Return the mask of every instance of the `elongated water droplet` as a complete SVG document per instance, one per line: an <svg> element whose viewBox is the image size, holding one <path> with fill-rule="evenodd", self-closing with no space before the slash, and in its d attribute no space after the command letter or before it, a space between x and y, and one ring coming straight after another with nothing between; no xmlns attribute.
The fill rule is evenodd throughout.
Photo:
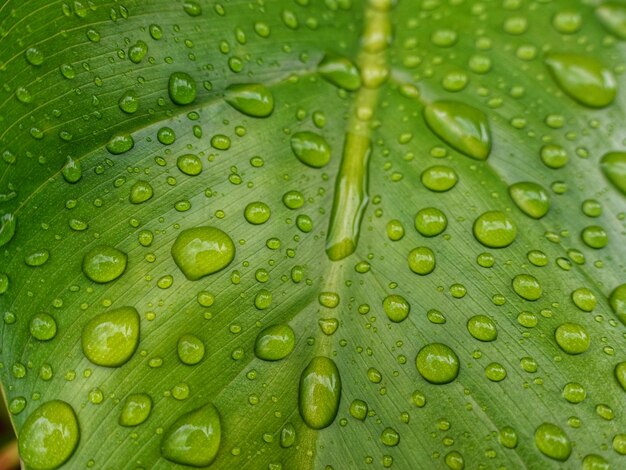
<svg viewBox="0 0 626 470"><path fill-rule="evenodd" d="M127 264L127 257L126 253L107 245L102 245L93 248L83 257L82 267L83 273L91 280L98 283L108 283L120 277L125 271Z"/></svg>
<svg viewBox="0 0 626 470"><path fill-rule="evenodd" d="M346 57L337 55L332 53L327 53L318 65L318 71L322 77L334 85L349 91L355 91L361 87L361 79L359 71L355 64L351 60Z"/></svg>
<svg viewBox="0 0 626 470"><path fill-rule="evenodd" d="M329 143L321 135L308 131L302 131L294 134L291 138L291 148L296 157L303 163L314 168L321 168L328 164L331 156Z"/></svg>
<svg viewBox="0 0 626 470"><path fill-rule="evenodd" d="M84 327L82 335L82 348L85 355L91 362L97 365L109 367L117 367L127 362L133 355L139 343L140 325L140 319L137 310L132 307L122 307L95 316Z"/></svg>
<svg viewBox="0 0 626 470"><path fill-rule="evenodd" d="M54 400L45 403L37 408L25 421L19 433L19 453L27 468L38 470L53 470L67 462L74 452L78 444L80 437L79 424L74 410L68 403L58 400Z"/></svg>
<svg viewBox="0 0 626 470"><path fill-rule="evenodd" d="M601 22L608 31L624 41L626 38L626 5L613 1L609 1L597 6L596 13Z"/></svg>
<svg viewBox="0 0 626 470"><path fill-rule="evenodd" d="M126 133L119 133L113 135L110 139L106 146L107 150L112 154L117 155L122 154L130 150L134 147L134 139L130 134Z"/></svg>
<svg viewBox="0 0 626 470"><path fill-rule="evenodd" d="M81 179L82 175L82 170L80 161L68 156L65 164L62 169L62 174L64 178L67 182L72 184L77 182Z"/></svg>
<svg viewBox="0 0 626 470"><path fill-rule="evenodd" d="M0 214L0 247L5 245L14 237L16 229L17 219L13 214L10 213Z"/></svg>
<svg viewBox="0 0 626 470"><path fill-rule="evenodd" d="M340 260L350 255L356 250L360 233L362 219L369 200L368 187L369 178L368 171L369 158L371 153L371 142L367 137L351 133L346 133L340 169L336 177L332 210L326 242L326 252L329 258L334 261Z"/></svg>
<svg viewBox="0 0 626 470"><path fill-rule="evenodd" d="M453 381L457 377L459 372L460 364L458 357L454 351L447 345L440 343L432 343L421 348L416 357L416 367L421 376L430 383L437 384L446 384Z"/></svg>
<svg viewBox="0 0 626 470"><path fill-rule="evenodd" d="M626 325L626 284L623 284L616 287L611 293L609 297L609 304L614 313L623 324Z"/></svg>
<svg viewBox="0 0 626 470"><path fill-rule="evenodd" d="M225 100L235 109L249 116L262 118L268 116L273 112L274 106L274 100L273 95L269 89L261 84L232 84L227 87L225 91Z"/></svg>
<svg viewBox="0 0 626 470"><path fill-rule="evenodd" d="M522 182L513 184L509 188L509 193L512 199L518 208L527 215L532 218L539 219L546 215L550 207L548 195L545 189L538 184L531 182Z"/></svg>
<svg viewBox="0 0 626 470"><path fill-rule="evenodd" d="M289 355L293 350L295 346L295 334L293 330L289 325L283 324L267 327L259 333L255 341L254 350L256 356L261 359L268 361L275 361L283 359Z"/></svg>
<svg viewBox="0 0 626 470"><path fill-rule="evenodd" d="M152 409L152 399L148 394L142 393L132 394L127 397L123 405L118 421L121 426L131 427L139 425L146 421L150 414Z"/></svg>
<svg viewBox="0 0 626 470"><path fill-rule="evenodd" d="M626 152L609 152L602 157L601 162L601 169L606 177L622 194L626 196Z"/></svg>
<svg viewBox="0 0 626 470"><path fill-rule="evenodd" d="M190 75L184 72L175 72L170 75L168 86L168 90L170 98L175 104L182 105L187 105L192 103L196 99L197 91L196 83Z"/></svg>
<svg viewBox="0 0 626 470"><path fill-rule="evenodd" d="M574 54L558 53L552 53L544 60L557 83L564 92L582 105L593 108L599 108L607 106L614 101L618 89L613 74L596 59L592 57Z"/></svg>
<svg viewBox="0 0 626 470"><path fill-rule="evenodd" d="M517 229L511 218L507 215L499 211L488 211L479 216L475 221L473 227L473 232L476 239L485 246L492 248L502 248L510 245L515 239L517 235Z"/></svg>
<svg viewBox="0 0 626 470"><path fill-rule="evenodd" d="M301 374L299 389L299 409L301 417L308 426L313 429L322 429L328 427L334 420L337 414L341 397L341 380L338 368L332 359L322 356L315 356Z"/></svg>
<svg viewBox="0 0 626 470"><path fill-rule="evenodd" d="M481 111L465 103L454 101L436 101L426 106L424 110L424 118L430 129L440 138L452 147L469 157L479 160L487 159L491 150L491 132L486 115Z"/></svg>
<svg viewBox="0 0 626 470"><path fill-rule="evenodd" d="M184 230L178 236L171 249L172 257L179 268L188 279L193 281L226 268L232 261L235 255L235 247L231 238L223 231L214 227L203 226Z"/></svg>
<svg viewBox="0 0 626 470"><path fill-rule="evenodd" d="M178 464L200 467L208 466L214 461L219 451L221 440L221 422L219 412L213 404L209 403L199 408L182 415L170 426L164 434L161 444L161 452L164 458Z"/></svg>
<svg viewBox="0 0 626 470"><path fill-rule="evenodd" d="M539 451L550 458L561 461L566 461L570 456L572 449L571 442L563 430L557 425L550 423L543 423L536 429L534 437L535 444Z"/></svg>

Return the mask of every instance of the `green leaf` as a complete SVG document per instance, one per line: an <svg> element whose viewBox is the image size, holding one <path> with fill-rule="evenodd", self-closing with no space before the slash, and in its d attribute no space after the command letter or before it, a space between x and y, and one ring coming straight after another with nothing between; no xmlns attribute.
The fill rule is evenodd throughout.
<svg viewBox="0 0 626 470"><path fill-rule="evenodd" d="M0 6L0 298L1 327L0 376L26 468L172 468L173 464L222 468L561 468L621 468L626 450L626 358L624 354L626 308L624 138L624 4L591 2L326 0L215 3L203 1L52 2L6 0Z"/></svg>

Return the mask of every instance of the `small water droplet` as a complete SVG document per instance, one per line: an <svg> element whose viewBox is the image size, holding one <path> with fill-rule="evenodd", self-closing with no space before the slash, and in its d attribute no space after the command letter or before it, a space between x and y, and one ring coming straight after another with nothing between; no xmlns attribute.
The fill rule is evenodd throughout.
<svg viewBox="0 0 626 470"><path fill-rule="evenodd" d="M271 361L275 361L283 359L289 355L293 350L295 346L295 334L293 330L289 325L283 324L279 324L268 327L261 331L256 338L254 348L255 355L262 360Z"/></svg>
<svg viewBox="0 0 626 470"><path fill-rule="evenodd" d="M125 400L118 421L121 426L129 427L138 426L147 420L152 410L152 399L148 394L142 393L130 394Z"/></svg>
<svg viewBox="0 0 626 470"><path fill-rule="evenodd" d="M127 264L127 254L108 245L101 245L91 249L83 258L82 267L83 273L91 280L98 283L108 283L120 277L125 271Z"/></svg>
<svg viewBox="0 0 626 470"><path fill-rule="evenodd" d="M180 337L177 344L177 351L179 359L183 364L190 365L196 365L203 360L205 353L205 346L201 339L192 334L185 334Z"/></svg>
<svg viewBox="0 0 626 470"><path fill-rule="evenodd" d="M184 72L175 72L170 75L168 85L168 90L170 98L175 104L182 105L187 105L192 103L195 101L197 94L197 85L193 78L188 74Z"/></svg>
<svg viewBox="0 0 626 470"><path fill-rule="evenodd" d="M193 281L226 268L232 261L235 255L235 247L231 238L223 231L214 227L204 226L183 230L178 236L171 249L172 257L179 268L188 279Z"/></svg>
<svg viewBox="0 0 626 470"><path fill-rule="evenodd" d="M416 357L416 367L421 376L430 383L437 384L446 384L455 380L459 372L460 364L457 354L448 346L441 343L432 343L421 348Z"/></svg>

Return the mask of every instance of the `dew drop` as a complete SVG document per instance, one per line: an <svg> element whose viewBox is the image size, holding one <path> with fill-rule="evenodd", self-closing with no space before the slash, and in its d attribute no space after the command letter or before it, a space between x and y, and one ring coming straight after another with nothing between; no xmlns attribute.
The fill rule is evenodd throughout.
<svg viewBox="0 0 626 470"><path fill-rule="evenodd" d="M550 458L561 461L566 461L570 456L572 449L571 442L563 430L557 425L550 423L543 423L536 429L534 437L535 445L541 453Z"/></svg>
<svg viewBox="0 0 626 470"><path fill-rule="evenodd" d="M134 183L130 189L129 197L129 201L133 204L140 204L145 202L149 200L153 197L153 189L150 183L146 181L138 181Z"/></svg>
<svg viewBox="0 0 626 470"><path fill-rule="evenodd" d="M602 157L600 164L601 164L601 168L605 176L621 194L626 196L626 152L609 152Z"/></svg>
<svg viewBox="0 0 626 470"><path fill-rule="evenodd" d="M459 372L460 364L457 354L448 346L441 343L432 343L421 348L416 357L416 367L421 376L430 383L437 384L446 384L455 380Z"/></svg>
<svg viewBox="0 0 626 470"><path fill-rule="evenodd" d="M497 331L495 323L492 319L485 315L475 315L470 318L467 323L467 328L472 337L480 341L487 342L496 340L497 336Z"/></svg>
<svg viewBox="0 0 626 470"><path fill-rule="evenodd" d="M64 179L69 183L73 184L77 182L81 179L82 175L82 169L80 161L76 160L69 156L67 156L66 162L61 171Z"/></svg>
<svg viewBox="0 0 626 470"><path fill-rule="evenodd" d="M515 239L517 235L517 229L511 218L502 212L498 211L488 211L479 216L475 221L473 227L473 233L476 239L485 246L492 248L502 248L510 245Z"/></svg>
<svg viewBox="0 0 626 470"><path fill-rule="evenodd" d="M333 360L324 356L315 356L301 373L299 388L299 411L303 420L308 427L318 430L328 427L334 420L337 414L341 397L341 380L338 368Z"/></svg>
<svg viewBox="0 0 626 470"><path fill-rule="evenodd" d="M147 420L152 410L152 399L148 394L142 393L129 395L125 400L118 421L121 426L130 427L138 426Z"/></svg>
<svg viewBox="0 0 626 470"><path fill-rule="evenodd" d="M447 217L441 210L431 207L420 209L415 218L415 228L422 236L429 237L433 237L442 233L447 227Z"/></svg>
<svg viewBox="0 0 626 470"><path fill-rule="evenodd" d="M39 470L53 470L67 462L77 447L80 437L79 424L74 410L68 403L58 400L53 400L43 404L30 414L22 426L18 440L20 457L28 468Z"/></svg>
<svg viewBox="0 0 626 470"><path fill-rule="evenodd" d="M530 182L521 182L513 184L509 188L509 193L516 206L524 213L530 217L535 219L539 219L545 216L550 208L550 204L547 192L543 187L536 183Z"/></svg>
<svg viewBox="0 0 626 470"><path fill-rule="evenodd" d="M261 84L232 84L227 87L225 91L225 101L234 108L242 113L252 117L256 117L260 118L269 116L274 111L274 100L273 95L269 89Z"/></svg>
<svg viewBox="0 0 626 470"><path fill-rule="evenodd" d="M424 110L424 118L430 129L441 139L455 149L472 158L479 160L486 160L491 150L491 134L489 125L486 115L481 111L469 105L455 101L436 101L426 106Z"/></svg>
<svg viewBox="0 0 626 470"><path fill-rule="evenodd" d="M57 332L57 324L54 318L50 315L44 312L34 314L30 321L29 327L31 335L36 339L40 341L48 341L54 338Z"/></svg>
<svg viewBox="0 0 626 470"><path fill-rule="evenodd" d="M122 307L95 316L85 326L82 333L82 348L86 357L94 364L107 367L118 367L127 362L133 355L139 343L140 323L139 315L136 309L132 307Z"/></svg>
<svg viewBox="0 0 626 470"><path fill-rule="evenodd" d="M205 353L205 346L201 339L192 334L185 334L180 337L177 343L177 353L180 360L183 364L190 365L196 365L203 360Z"/></svg>
<svg viewBox="0 0 626 470"><path fill-rule="evenodd" d="M601 108L609 105L614 101L617 90L616 82L612 73L593 57L562 53L550 53L545 60L546 64L560 88L568 95L582 105L593 108Z"/></svg>
<svg viewBox="0 0 626 470"><path fill-rule="evenodd" d="M407 317L410 311L410 305L407 300L403 297L399 295L388 295L383 301L383 308L389 319L393 322L398 323L404 321Z"/></svg>
<svg viewBox="0 0 626 470"><path fill-rule="evenodd" d="M125 253L110 246L105 245L101 245L93 248L84 256L82 264L83 273L91 280L98 283L108 283L120 277L126 269L128 256Z"/></svg>
<svg viewBox="0 0 626 470"><path fill-rule="evenodd" d="M303 163L314 168L322 168L331 160L330 147L327 141L321 135L308 131L302 131L294 134L291 138L291 148L296 157Z"/></svg>
<svg viewBox="0 0 626 470"><path fill-rule="evenodd" d="M603 25L608 31L622 40L626 39L626 7L624 4L613 1L608 1L598 6L596 10L596 14Z"/></svg>
<svg viewBox="0 0 626 470"><path fill-rule="evenodd" d="M543 290L539 282L534 276L526 274L519 274L513 278L512 285L514 291L521 297L526 300L533 301L537 300L541 297Z"/></svg>
<svg viewBox="0 0 626 470"><path fill-rule="evenodd" d="M572 355L580 354L588 350L590 343L590 338L583 326L575 323L563 323L555 330L555 339L560 348L566 353Z"/></svg>
<svg viewBox="0 0 626 470"><path fill-rule="evenodd" d="M235 255L235 247L231 238L223 231L214 227L203 226L184 230L179 234L171 249L172 256L176 264L187 278L193 281L226 268L232 261Z"/></svg>
<svg viewBox="0 0 626 470"><path fill-rule="evenodd" d="M359 71L355 64L348 58L331 53L327 53L323 58L318 65L318 71L324 79L336 86L349 91L355 91L361 87L361 79Z"/></svg>
<svg viewBox="0 0 626 470"><path fill-rule="evenodd" d="M175 72L170 75L168 85L168 90L170 98L175 104L182 105L187 105L192 103L195 101L197 94L197 85L193 78L188 74L184 72Z"/></svg>
<svg viewBox="0 0 626 470"><path fill-rule="evenodd" d="M198 467L204 467L210 465L216 457L220 447L221 437L221 422L219 412L213 404L209 403L203 406L182 415L170 426L164 434L161 444L161 453L164 458L174 463Z"/></svg>
<svg viewBox="0 0 626 470"><path fill-rule="evenodd" d="M434 253L429 247L419 247L412 249L408 256L408 264L410 269L415 273L421 275L426 275L432 272L435 268L436 262Z"/></svg>
<svg viewBox="0 0 626 470"><path fill-rule="evenodd" d="M130 134L126 133L117 133L112 136L106 146L107 149L111 154L116 155L122 154L130 150L134 147L134 139Z"/></svg>
<svg viewBox="0 0 626 470"><path fill-rule="evenodd" d="M267 327L259 333L255 341L254 350L256 356L260 359L268 361L275 361L283 359L289 355L294 350L295 344L295 334L292 328L286 324L280 324Z"/></svg>

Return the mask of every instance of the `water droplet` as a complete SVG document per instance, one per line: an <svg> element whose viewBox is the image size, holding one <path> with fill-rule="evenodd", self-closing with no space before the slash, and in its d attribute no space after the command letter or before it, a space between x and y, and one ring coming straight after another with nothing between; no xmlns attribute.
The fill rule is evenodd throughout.
<svg viewBox="0 0 626 470"><path fill-rule="evenodd" d="M82 175L82 171L81 164L79 160L74 160L72 157L68 156L65 164L62 169L62 173L63 177L67 182L72 184L77 182L81 179Z"/></svg>
<svg viewBox="0 0 626 470"><path fill-rule="evenodd" d="M505 379L507 375L506 369L500 364L496 362L492 362L485 367L485 374L488 379L493 382L499 382Z"/></svg>
<svg viewBox="0 0 626 470"><path fill-rule="evenodd" d="M39 267L45 264L49 260L50 256L50 251L43 249L45 250L39 250L31 253L25 256L24 260L26 265L32 267Z"/></svg>
<svg viewBox="0 0 626 470"><path fill-rule="evenodd" d="M43 312L33 315L30 321L29 327L31 335L36 339L42 341L47 341L52 339L56 336L57 330L57 324L54 318L46 313Z"/></svg>
<svg viewBox="0 0 626 470"><path fill-rule="evenodd" d="M611 293L609 297L609 304L614 313L623 324L626 325L626 283L616 287Z"/></svg>
<svg viewBox="0 0 626 470"><path fill-rule="evenodd" d="M196 99L197 93L197 85L193 78L188 74L184 72L175 72L170 75L168 85L168 90L170 98L175 104L182 105L187 105L192 103Z"/></svg>
<svg viewBox="0 0 626 470"><path fill-rule="evenodd" d="M458 177L456 173L452 168L442 165L435 165L424 170L421 175L421 183L428 189L435 192L444 192L453 188L458 181Z"/></svg>
<svg viewBox="0 0 626 470"><path fill-rule="evenodd" d="M254 225L260 225L266 223L269 219L271 215L271 211L268 205L264 203L259 201L249 203L245 208L244 213L245 220Z"/></svg>
<svg viewBox="0 0 626 470"><path fill-rule="evenodd" d="M130 134L126 133L117 133L112 136L106 146L107 149L111 154L116 155L122 154L130 150L134 147L134 139Z"/></svg>
<svg viewBox="0 0 626 470"><path fill-rule="evenodd" d="M179 359L183 364L190 365L198 364L204 358L205 352L205 346L201 339L192 334L185 334L180 337L177 344L177 351Z"/></svg>
<svg viewBox="0 0 626 470"><path fill-rule="evenodd" d="M432 250L427 247L419 247L412 249L408 256L408 264L410 269L415 273L421 275L426 275L430 273L434 270L436 263L435 256Z"/></svg>
<svg viewBox="0 0 626 470"><path fill-rule="evenodd" d="M519 274L514 277L512 283L513 290L522 298L531 301L539 300L543 292L541 285L534 276L526 274Z"/></svg>
<svg viewBox="0 0 626 470"><path fill-rule="evenodd" d="M626 7L624 4L612 1L608 1L600 5L596 8L596 14L603 25L608 31L622 40L626 39Z"/></svg>
<svg viewBox="0 0 626 470"><path fill-rule="evenodd" d="M147 54L148 50L148 46L143 40L138 40L135 44L129 47L128 54L129 59L134 63L140 63Z"/></svg>
<svg viewBox="0 0 626 470"><path fill-rule="evenodd" d="M447 217L441 210L431 207L420 209L415 218L415 227L420 234L426 237L433 237L445 231L447 224Z"/></svg>
<svg viewBox="0 0 626 470"><path fill-rule="evenodd" d="M558 12L553 16L552 23L555 29L559 32L563 34L573 34L579 31L582 26L582 17L580 13L576 11L572 10L564 10Z"/></svg>
<svg viewBox="0 0 626 470"><path fill-rule="evenodd" d="M44 54L38 48L34 47L29 47L25 52L25 57L28 62L32 65L38 66L44 63Z"/></svg>
<svg viewBox="0 0 626 470"><path fill-rule="evenodd" d="M8 290L10 283L8 275L5 273L0 273L0 295L4 294Z"/></svg>
<svg viewBox="0 0 626 470"><path fill-rule="evenodd" d="M132 307L122 307L94 316L85 326L82 333L82 348L85 355L91 362L97 365L109 367L118 367L127 362L133 355L139 343L140 323L139 315L136 309Z"/></svg>
<svg viewBox="0 0 626 470"><path fill-rule="evenodd" d="M599 226L593 225L584 228L581 234L581 237L584 243L591 248L598 249L604 248L608 243L608 236L606 232L603 228Z"/></svg>
<svg viewBox="0 0 626 470"><path fill-rule="evenodd" d="M380 438L381 442L386 446L391 447L397 446L400 440L400 436L398 432L394 429L390 427L386 427L382 432Z"/></svg>
<svg viewBox="0 0 626 470"><path fill-rule="evenodd" d="M127 91L119 98L118 103L119 109L128 114L132 114L136 112L139 106L139 102L133 91Z"/></svg>
<svg viewBox="0 0 626 470"><path fill-rule="evenodd" d="M499 437L500 442L505 448L512 449L516 448L518 443L518 437L516 432L512 427L506 426L500 430Z"/></svg>
<svg viewBox="0 0 626 470"><path fill-rule="evenodd" d="M498 211L488 211L479 216L475 221L473 227L473 233L476 239L485 246L492 248L502 248L510 245L515 239L517 235L517 229L511 218L502 212Z"/></svg>
<svg viewBox="0 0 626 470"><path fill-rule="evenodd" d="M286 324L280 324L268 327L261 331L256 338L254 348L255 355L262 360L271 361L275 361L283 359L289 355L294 350L295 344L295 334L292 328Z"/></svg>
<svg viewBox="0 0 626 470"><path fill-rule="evenodd" d="M128 395L124 403L118 421L121 426L131 427L140 425L148 419L152 409L152 399L148 394L142 393Z"/></svg>
<svg viewBox="0 0 626 470"><path fill-rule="evenodd" d="M601 162L601 168L605 176L613 185L617 189L624 195L626 196L626 152L609 152L602 157Z"/></svg>
<svg viewBox="0 0 626 470"><path fill-rule="evenodd" d="M497 331L495 322L492 319L485 315L475 315L470 318L467 323L467 328L469 332L475 339L486 342L494 341L497 337Z"/></svg>
<svg viewBox="0 0 626 470"><path fill-rule="evenodd" d="M449 145L469 157L479 160L487 159L491 150L491 134L489 125L486 115L481 111L465 103L454 101L436 101L426 106L424 110L424 118L430 129L440 138Z"/></svg>
<svg viewBox="0 0 626 470"><path fill-rule="evenodd" d="M280 435L280 446L284 448L290 448L295 443L296 437L296 432L295 428L292 423L288 422L282 427Z"/></svg>
<svg viewBox="0 0 626 470"><path fill-rule="evenodd" d="M554 144L547 144L542 147L540 154L541 159L546 166L552 169L558 169L563 167L568 163L569 158L565 150L562 146Z"/></svg>
<svg viewBox="0 0 626 470"><path fill-rule="evenodd" d="M91 280L98 283L108 283L120 277L126 269L128 256L125 253L110 246L105 245L101 245L91 249L83 258L82 267L83 273Z"/></svg>
<svg viewBox="0 0 626 470"><path fill-rule="evenodd" d="M626 434L616 434L613 439L612 446L615 451L619 454L622 455L626 455Z"/></svg>
<svg viewBox="0 0 626 470"><path fill-rule="evenodd" d="M172 257L179 268L188 279L193 281L226 268L232 261L235 255L235 246L230 237L223 231L214 227L203 226L184 230L178 236L171 249Z"/></svg>
<svg viewBox="0 0 626 470"><path fill-rule="evenodd" d="M79 424L74 410L68 403L58 400L54 400L45 403L37 408L25 421L21 429L18 441L20 458L24 461L27 467L39 470L53 470L67 462L77 447L80 437Z"/></svg>
<svg viewBox="0 0 626 470"><path fill-rule="evenodd" d="M583 458L581 470L611 470L611 467L608 461L601 456L596 454L588 454Z"/></svg>
<svg viewBox="0 0 626 470"><path fill-rule="evenodd" d="M314 168L321 168L328 164L331 156L329 143L321 135L308 131L296 132L291 138L291 147L296 157L303 163Z"/></svg>
<svg viewBox="0 0 626 470"><path fill-rule="evenodd" d="M538 184L531 182L522 182L513 184L509 188L509 193L516 206L523 212L530 217L535 219L539 219L546 215L550 207L548 195L545 189Z"/></svg>
<svg viewBox="0 0 626 470"><path fill-rule="evenodd" d="M614 370L614 374L618 382L624 391L626 391L626 362L620 362L615 366Z"/></svg>
<svg viewBox="0 0 626 470"><path fill-rule="evenodd" d="M338 368L332 359L322 356L316 356L309 363L302 373L299 386L299 410L302 418L308 427L319 430L328 427L334 420L337 414L341 397L341 380Z"/></svg>
<svg viewBox="0 0 626 470"><path fill-rule="evenodd" d="M180 171L185 174L191 176L195 176L199 175L202 171L203 167L202 161L197 155L191 154L185 154L177 157L177 166Z"/></svg>
<svg viewBox="0 0 626 470"><path fill-rule="evenodd" d="M368 405L364 400L356 399L351 402L350 406L349 411L352 417L359 420L363 421L366 419L368 411Z"/></svg>
<svg viewBox="0 0 626 470"><path fill-rule="evenodd" d="M0 247L6 245L13 237L15 233L17 221L16 217L10 213L0 214Z"/></svg>
<svg viewBox="0 0 626 470"><path fill-rule="evenodd" d="M563 323L555 330L555 338L557 343L562 350L568 354L575 355L586 352L590 345L590 338L583 326L575 323Z"/></svg>
<svg viewBox="0 0 626 470"><path fill-rule="evenodd" d="M407 300L403 297L399 295L388 295L383 301L383 307L385 312L390 320L397 323L404 321L407 317L410 311L410 305Z"/></svg>
<svg viewBox="0 0 626 470"><path fill-rule="evenodd" d="M596 59L592 57L574 54L558 53L549 53L545 61L555 80L563 91L572 98L581 104L593 108L599 108L607 106L614 101L617 90L616 82L613 74Z"/></svg>
<svg viewBox="0 0 626 470"><path fill-rule="evenodd" d="M447 345L440 343L432 343L421 348L416 357L416 367L421 376L429 382L435 384L445 384L453 381L458 376L460 365L458 357L454 351Z"/></svg>
<svg viewBox="0 0 626 470"><path fill-rule="evenodd" d="M361 84L361 79L359 71L354 63L349 58L330 53L327 53L323 58L318 65L318 71L324 79L336 86L349 91L354 91L360 88Z"/></svg>
<svg viewBox="0 0 626 470"><path fill-rule="evenodd" d="M581 310L586 312L590 312L594 310L597 304L597 300L595 296L591 290L587 288L578 288L572 292L571 296L572 300L577 307Z"/></svg>
<svg viewBox="0 0 626 470"><path fill-rule="evenodd" d="M178 464L200 467L208 466L213 462L220 448L221 436L221 424L219 412L213 404L210 403L182 415L170 426L164 434L161 444L161 453L164 458Z"/></svg>
<svg viewBox="0 0 626 470"><path fill-rule="evenodd" d="M130 190L129 197L129 201L133 204L140 204L145 202L149 200L153 197L153 189L150 183L146 181L138 181L134 183Z"/></svg>
<svg viewBox="0 0 626 470"><path fill-rule="evenodd" d="M274 106L274 100L273 95L269 89L261 84L232 84L227 87L225 91L225 100L235 109L249 116L262 118L268 116L273 112Z"/></svg>
<svg viewBox="0 0 626 470"><path fill-rule="evenodd" d="M550 423L543 423L536 429L534 437L535 445L541 453L550 458L561 461L566 461L570 456L572 449L571 442L563 430L557 425Z"/></svg>
<svg viewBox="0 0 626 470"><path fill-rule="evenodd" d="M397 241L403 238L405 233L404 228L400 220L393 219L388 222L386 226L386 230L388 238L393 241Z"/></svg>
<svg viewBox="0 0 626 470"><path fill-rule="evenodd" d="M438 29L432 33L430 38L432 43L437 46L444 48L451 47L457 43L458 37L457 33L453 30L449 29Z"/></svg>
<svg viewBox="0 0 626 470"><path fill-rule="evenodd" d="M283 204L289 209L294 210L302 207L305 202L304 195L300 192L296 190L292 190L285 193L282 198Z"/></svg>
<svg viewBox="0 0 626 470"><path fill-rule="evenodd" d="M163 127L158 130L157 135L157 139L161 144L166 145L170 145L174 143L176 139L175 131L169 127Z"/></svg>
<svg viewBox="0 0 626 470"><path fill-rule="evenodd" d="M578 383L574 382L568 382L564 387L562 393L563 398L570 403L575 404L581 403L585 399L587 395L586 391L582 385Z"/></svg>

